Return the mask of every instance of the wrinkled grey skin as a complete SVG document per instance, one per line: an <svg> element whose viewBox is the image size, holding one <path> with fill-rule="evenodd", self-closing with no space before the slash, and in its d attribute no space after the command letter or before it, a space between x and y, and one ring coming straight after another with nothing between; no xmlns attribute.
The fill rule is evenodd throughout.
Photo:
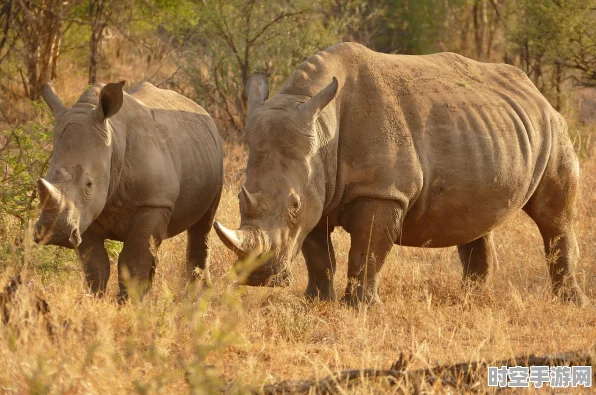
<svg viewBox="0 0 596 395"><path fill-rule="evenodd" d="M241 227L235 232L217 222L213 225L222 241L242 258L253 249L260 253L273 252L273 257L246 280L248 285L284 284L288 262L302 250L308 270L309 280L306 295L323 299L335 299L333 280L336 264L330 233L339 225L351 234L348 264L349 283L343 300L352 303L376 301L379 273L392 246L458 247L465 279L484 279L498 262L491 232L522 209L536 222L544 241L554 293L581 306L588 300L578 286L572 269L578 258L578 248L573 226L574 206L579 179L579 166L562 116L556 112L520 69L508 65L479 63L451 53L417 56L388 55L374 52L358 44L342 43L311 56L301 64L275 96L269 100L266 74L254 74L245 85L249 108L245 131L249 152L246 182L240 194Z"/></svg>
<svg viewBox="0 0 596 395"><path fill-rule="evenodd" d="M43 97L55 115L53 154L47 175L38 181L42 211L34 230L34 240L40 244L52 244L74 249L81 260L87 283L94 293L104 293L110 272L109 258L104 245L105 238L124 242L118 261L120 297L126 298L127 290L124 281L128 275L145 291L150 285L155 272L157 250L162 240L188 230L187 261L187 274L190 280L196 275L195 268L201 268L208 279L209 251L207 241L221 194L223 181L223 155L220 137L210 116L197 104L175 92L159 89L147 82L140 85L127 94L122 91L123 83L97 84L86 91L72 108L66 108L49 85L44 88Z"/></svg>

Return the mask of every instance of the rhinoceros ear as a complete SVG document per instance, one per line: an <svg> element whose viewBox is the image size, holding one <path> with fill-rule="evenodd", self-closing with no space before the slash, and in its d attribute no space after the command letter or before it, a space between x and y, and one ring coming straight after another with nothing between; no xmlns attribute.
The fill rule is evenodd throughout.
<svg viewBox="0 0 596 395"><path fill-rule="evenodd" d="M308 101L304 103L299 106L299 110L301 114L306 117L310 117L310 119L316 119L325 106L327 106L335 96L337 91L338 85L337 79L334 76L332 82L328 86L324 88L318 93Z"/></svg>
<svg viewBox="0 0 596 395"><path fill-rule="evenodd" d="M101 122L116 114L121 108L123 101L123 87L126 81L121 81L117 83L110 83L104 86L100 92L99 102L95 112L97 119Z"/></svg>
<svg viewBox="0 0 596 395"><path fill-rule="evenodd" d="M48 106L51 110L55 117L65 110L66 108L56 93L53 87L53 83L48 83L43 86L42 96L44 100Z"/></svg>
<svg viewBox="0 0 596 395"><path fill-rule="evenodd" d="M268 99L269 93L268 78L269 74L261 72L257 72L249 76L245 82L244 93L247 99L248 109L248 115L250 116L254 110L256 108L263 104L264 101Z"/></svg>

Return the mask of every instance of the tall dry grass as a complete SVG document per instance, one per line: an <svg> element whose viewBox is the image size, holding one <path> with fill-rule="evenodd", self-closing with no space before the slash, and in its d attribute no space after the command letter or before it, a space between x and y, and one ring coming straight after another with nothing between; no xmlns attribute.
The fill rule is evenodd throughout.
<svg viewBox="0 0 596 395"><path fill-rule="evenodd" d="M0 326L0 393L187 393L213 393L226 386L231 392L244 393L248 387L281 380L320 377L342 369L389 367L403 350L414 354L413 369L443 363L482 359L501 359L519 355L586 349L596 343L596 307L580 309L552 299L540 234L531 220L522 213L494 233L501 266L487 286L468 294L461 289L461 269L455 248L440 249L394 248L382 272L380 288L381 304L355 310L338 303L312 302L303 299L307 276L302 257L293 264L294 283L286 289L236 287L231 266L235 256L211 235L213 287L196 298L187 298L183 284L185 235L166 241L159 251L159 264L153 288L143 301L119 307L115 301L117 290L115 255L112 250L112 273L109 296L99 300L87 295L74 254L68 252L56 266L51 266L52 255L64 252L53 247L38 247L26 236L24 277L31 283L20 291L9 324ZM596 194L596 157L582 161L582 183L576 227L582 256L577 270L579 282L594 305L596 301ZM228 146L226 186L216 218L231 226L239 224L237 197L244 153L240 146ZM338 261L336 288L341 293L346 284L349 235L338 229L332 234ZM48 301L54 333L50 335L27 301L35 291ZM375 393L398 390L370 383L349 393ZM0 285L5 285L15 269L2 273ZM429 391L444 392L448 390L429 387Z"/></svg>

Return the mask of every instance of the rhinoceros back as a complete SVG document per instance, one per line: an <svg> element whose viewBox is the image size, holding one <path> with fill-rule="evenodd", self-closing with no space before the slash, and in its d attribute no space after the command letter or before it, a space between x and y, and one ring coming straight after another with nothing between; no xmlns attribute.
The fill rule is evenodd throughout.
<svg viewBox="0 0 596 395"><path fill-rule="evenodd" d="M130 179L138 185L139 198L144 202L134 201L136 205L142 204L158 206L173 203L173 208L167 236L172 236L185 230L200 218L220 197L223 180L223 154L221 140L214 122L205 110L191 100L172 91L157 88L148 83L143 83L129 92L129 96L125 96L125 108L130 111L126 133L128 142L135 149L127 149L127 162L132 163Z"/></svg>

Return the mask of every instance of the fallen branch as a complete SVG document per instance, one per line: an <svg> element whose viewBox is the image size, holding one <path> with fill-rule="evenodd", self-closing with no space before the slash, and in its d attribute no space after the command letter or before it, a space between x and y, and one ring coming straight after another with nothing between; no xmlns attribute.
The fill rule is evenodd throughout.
<svg viewBox="0 0 596 395"><path fill-rule="evenodd" d="M517 357L512 359L488 362L484 360L480 361L459 363L450 365L440 365L430 368L414 370L408 370L412 358L402 353L396 363L388 370L371 369L355 370L348 370L316 380L284 381L254 389L253 393L268 394L307 394L311 393L324 394L340 393L340 389L350 388L360 384L365 380L378 379L385 379L388 385L403 385L407 387L419 388L424 383L431 385L439 383L445 386L472 391L486 381L488 366L520 366L524 367L537 366L590 366L596 361L594 357L595 352L593 348L590 352L575 351L543 356L530 355ZM592 373L596 375L596 369Z"/></svg>

